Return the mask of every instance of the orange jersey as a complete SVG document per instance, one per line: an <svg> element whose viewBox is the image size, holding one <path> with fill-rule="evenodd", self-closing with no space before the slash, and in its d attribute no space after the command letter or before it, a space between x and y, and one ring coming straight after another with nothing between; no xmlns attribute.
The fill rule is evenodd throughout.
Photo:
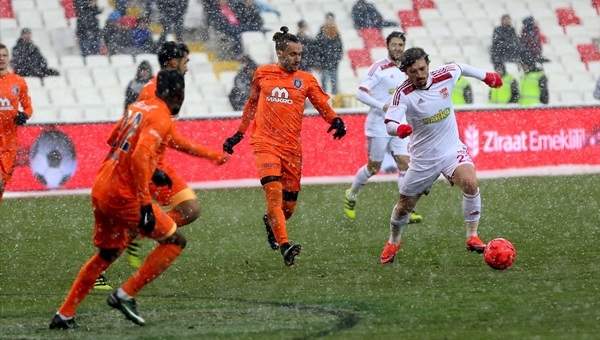
<svg viewBox="0 0 600 340"><path fill-rule="evenodd" d="M25 79L13 73L9 72L3 76L0 76L0 150L17 150L17 126L14 120L18 113L20 104L26 114L31 117L33 110L31 104L31 99L28 92L28 87Z"/></svg>
<svg viewBox="0 0 600 340"><path fill-rule="evenodd" d="M107 158L102 164L92 190L92 196L102 199L106 199L123 206L128 202L136 201L143 205L152 203L149 185L153 173L156 168L158 160L164 153L174 130L174 124L169 109L163 101L156 98L130 104L125 115L114 127L109 138L112 148Z"/></svg>
<svg viewBox="0 0 600 340"><path fill-rule="evenodd" d="M155 92L156 92L157 82L157 76L155 76L146 83L142 88L139 95L138 96L137 101L141 101L156 97Z"/></svg>
<svg viewBox="0 0 600 340"><path fill-rule="evenodd" d="M254 126L252 130L250 143L256 146L257 144L267 147L275 147L301 154L301 134L302 120L307 97L322 117L330 124L337 115L328 103L329 97L323 90L312 74L303 71L289 72L283 69L278 64L259 66L253 78L251 94L244 108L239 131L244 134L254 119Z"/></svg>

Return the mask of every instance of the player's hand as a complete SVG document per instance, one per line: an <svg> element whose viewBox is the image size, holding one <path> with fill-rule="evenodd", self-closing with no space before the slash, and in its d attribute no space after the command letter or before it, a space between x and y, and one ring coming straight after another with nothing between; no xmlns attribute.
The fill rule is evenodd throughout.
<svg viewBox="0 0 600 340"><path fill-rule="evenodd" d="M26 113L22 112L23 111L18 111L17 115L14 119L14 122L19 126L21 126L25 125L25 124L29 118Z"/></svg>
<svg viewBox="0 0 600 340"><path fill-rule="evenodd" d="M503 84L501 77L496 73L494 72L487 72L486 75L485 79L483 80L489 87L494 88L498 88L502 86Z"/></svg>
<svg viewBox="0 0 600 340"><path fill-rule="evenodd" d="M159 169L155 169L151 179L154 184L158 186L163 186L167 185L169 189L171 189L173 184L171 179L164 171Z"/></svg>
<svg viewBox="0 0 600 340"><path fill-rule="evenodd" d="M225 142L223 144L223 151L229 154L234 154L233 147L236 145L243 139L244 135L240 132L238 131L231 137L227 138Z"/></svg>
<svg viewBox="0 0 600 340"><path fill-rule="evenodd" d="M407 137L411 135L413 131L411 126L407 124L402 124L398 126L397 131L397 136L402 139Z"/></svg>
<svg viewBox="0 0 600 340"><path fill-rule="evenodd" d="M327 131L327 133L329 133L334 130L335 130L334 134L333 135L334 139L340 139L345 136L346 132L346 128L341 118L337 117L336 117Z"/></svg>
<svg viewBox="0 0 600 340"><path fill-rule="evenodd" d="M150 234L154 230L156 222L155 216L153 212L153 208L151 204L147 205L142 205L140 212L141 215L139 225L138 223L138 228L142 230L147 234Z"/></svg>
<svg viewBox="0 0 600 340"><path fill-rule="evenodd" d="M225 163L228 159L229 158L227 154L225 153L220 153L219 151L219 153L214 161L217 165L221 165Z"/></svg>

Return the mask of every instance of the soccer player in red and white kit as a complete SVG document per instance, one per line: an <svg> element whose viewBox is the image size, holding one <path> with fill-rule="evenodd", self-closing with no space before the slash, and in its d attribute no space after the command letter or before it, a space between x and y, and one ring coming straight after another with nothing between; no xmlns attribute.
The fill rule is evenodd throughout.
<svg viewBox="0 0 600 340"><path fill-rule="evenodd" d="M406 38L402 32L394 31L387 36L386 41L388 52L388 57L377 61L373 64L359 86L356 96L358 100L370 106L370 109L365 122L365 134L367 138L367 146L368 162L357 171L351 187L346 190L344 200L344 212L348 218L355 219L357 198L360 191L366 184L368 179L379 172L386 153L391 153L399 169L398 184L399 189L404 177L409 163L409 138L401 139L390 136L387 132L384 120L385 113L388 109L396 87L402 83L406 78L405 74L399 69L401 55L404 51ZM408 222L413 223L419 223L424 218L412 211Z"/></svg>
<svg viewBox="0 0 600 340"><path fill-rule="evenodd" d="M6 187L12 178L17 150L17 126L23 126L31 116L33 111L26 81L21 77L13 73L8 71L9 57L8 48L4 45L0 43L0 204ZM23 110L19 111L19 103Z"/></svg>
<svg viewBox="0 0 600 340"><path fill-rule="evenodd" d="M411 156L408 169L400 189L400 197L391 214L390 227L390 236L381 255L380 263L392 263L401 245L401 234L408 222L409 214L415 206L421 195L428 193L436 179L442 174L452 183L457 185L463 191L462 213L466 223L466 250L482 253L486 245L478 236L478 226L481 213L481 199L474 164L468 154L466 146L460 140L454 111L451 99L453 87L461 75L481 80L491 87L499 87L503 84L500 76L493 72L487 72L468 65L454 63L442 66L429 72L429 56L422 48L414 47L405 51L400 60L400 68L409 78L396 88L391 105L386 113L385 120L387 130L390 135L405 138L411 135ZM407 123L402 123L405 118Z"/></svg>

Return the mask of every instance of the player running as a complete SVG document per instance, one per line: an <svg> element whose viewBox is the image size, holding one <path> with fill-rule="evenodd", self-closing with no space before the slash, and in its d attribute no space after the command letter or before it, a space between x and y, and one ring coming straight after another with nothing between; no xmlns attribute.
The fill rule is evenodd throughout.
<svg viewBox="0 0 600 340"><path fill-rule="evenodd" d="M502 81L498 74L481 70L465 64L448 64L429 72L429 56L423 49L416 47L406 50L400 60L400 69L407 74L408 79L396 88L391 105L386 113L385 120L387 130L390 135L405 138L411 135L411 157L408 169L400 189L400 197L391 214L390 227L390 237L379 259L382 264L393 262L395 256L401 245L401 234L408 222L410 213L422 195L428 193L436 179L443 174L463 191L462 213L466 223L466 246L469 251L483 252L486 245L478 236L477 232L481 211L481 199L474 164L468 154L466 146L460 140L454 111L451 99L454 86L460 75L483 80L489 87L501 87Z"/></svg>
<svg viewBox="0 0 600 340"><path fill-rule="evenodd" d="M379 173L386 152L391 154L399 169L398 178L398 188L400 188L405 175L410 157L408 149L409 145L409 139L401 139L392 137L387 133L384 121L385 112L388 110L395 88L403 82L406 78L405 74L399 69L400 59L405 48L406 38L402 32L394 31L387 36L386 41L388 52L388 57L375 62L370 68L360 85L356 95L358 100L370 106L370 109L365 122L365 134L367 138L367 145L368 163L360 168L356 174L351 187L346 190L344 200L344 211L347 217L354 220L356 216L356 205L359 192L366 184L369 178ZM423 217L414 212L410 212L409 223L415 223L422 222Z"/></svg>
<svg viewBox="0 0 600 340"><path fill-rule="evenodd" d="M331 124L327 132L334 131L334 139L342 138L346 133L345 125L328 103L329 96L325 93L312 74L298 70L302 55L302 46L297 37L289 32L285 26L273 36L278 60L277 64L260 66L254 75L250 97L244 108L238 131L224 142L223 150L231 154L234 146L242 140L252 121L254 121L250 142L254 151L254 159L267 201L267 213L263 218L266 227L269 245L275 250L280 249L284 262L288 266L294 266L296 256L300 254L301 244L289 244L286 226L286 222L294 213L300 189L302 155L301 134L302 120L307 97L325 121Z"/></svg>

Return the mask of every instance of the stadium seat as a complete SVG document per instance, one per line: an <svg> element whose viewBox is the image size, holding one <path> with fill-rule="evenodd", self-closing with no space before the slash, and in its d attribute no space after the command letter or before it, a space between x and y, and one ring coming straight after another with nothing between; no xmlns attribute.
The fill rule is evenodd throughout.
<svg viewBox="0 0 600 340"><path fill-rule="evenodd" d="M596 10L597 14L600 15L600 0L591 0L592 5Z"/></svg>
<svg viewBox="0 0 600 340"><path fill-rule="evenodd" d="M36 5L34 0L16 0L12 1L12 10L17 13L23 11L29 11L34 10L36 9Z"/></svg>
<svg viewBox="0 0 600 340"><path fill-rule="evenodd" d="M359 67L370 66L373 62L369 49L356 49L354 50L348 50L347 53L351 63L351 67L355 75L357 74L357 70Z"/></svg>
<svg viewBox="0 0 600 340"><path fill-rule="evenodd" d="M117 54L109 57L110 60L110 64L114 67L127 66L133 65L135 64L133 56L132 56L128 54Z"/></svg>
<svg viewBox="0 0 600 340"><path fill-rule="evenodd" d="M24 77L25 80L30 91L33 89L37 89L42 88L43 85L42 82L41 78L37 77Z"/></svg>
<svg viewBox="0 0 600 340"><path fill-rule="evenodd" d="M65 77L63 73L59 76L54 76L46 77L43 79L43 83L44 87L48 89L51 88L68 88L68 85Z"/></svg>
<svg viewBox="0 0 600 340"><path fill-rule="evenodd" d="M91 69L92 76L94 83L95 87L115 86L119 86L119 80L112 66L98 66ZM133 75L132 78L133 80Z"/></svg>
<svg viewBox="0 0 600 340"><path fill-rule="evenodd" d="M577 49L580 55L581 59L582 62L586 65L586 69L589 69L588 64L590 62L596 61L600 61L600 52L595 44L591 43L587 44L581 44L577 45Z"/></svg>
<svg viewBox="0 0 600 340"><path fill-rule="evenodd" d="M64 28L68 27L68 23L67 19L64 14L63 8L57 8L55 9L46 9L42 11L42 17L44 21L44 25L45 29L50 30L60 28Z"/></svg>
<svg viewBox="0 0 600 340"><path fill-rule="evenodd" d="M15 15L11 4L11 0L0 0L0 19L14 19Z"/></svg>
<svg viewBox="0 0 600 340"><path fill-rule="evenodd" d="M387 47L374 47L370 49L370 51L371 59L374 61L383 59L384 58L388 57L388 51Z"/></svg>
<svg viewBox="0 0 600 340"><path fill-rule="evenodd" d="M65 12L65 16L70 19L72 18L76 18L76 13L74 7L74 0L60 0L62 6Z"/></svg>
<svg viewBox="0 0 600 340"><path fill-rule="evenodd" d="M115 70L118 81L120 86L122 86L124 90L129 83L135 77L137 70L137 66L133 65L126 65L124 66L120 66ZM155 75L157 72L157 70L153 70Z"/></svg>
<svg viewBox="0 0 600 340"><path fill-rule="evenodd" d="M34 102L35 108L34 113L30 119L28 120L28 124L34 124L53 123L57 122L59 118L58 115L58 107L51 105L47 105L38 104Z"/></svg>
<svg viewBox="0 0 600 340"><path fill-rule="evenodd" d="M38 112L37 111L37 107L40 106L47 106L51 104L50 100L46 91L45 88L36 88L33 92L30 88L30 96L32 101L32 105L34 109L34 113Z"/></svg>
<svg viewBox="0 0 600 340"><path fill-rule="evenodd" d="M557 8L555 11L557 17L558 23L562 28L563 26L563 30L566 34L566 30L565 27L571 25L580 25L581 21L572 8Z"/></svg>
<svg viewBox="0 0 600 340"><path fill-rule="evenodd" d="M101 122L109 120L109 113L108 115L107 107L103 105L99 105L87 106L87 104L84 110L84 115L86 119L86 121L97 122Z"/></svg>
<svg viewBox="0 0 600 340"><path fill-rule="evenodd" d="M100 95L97 89L93 87L88 88L76 88L74 89L76 101L83 106L92 105L103 105L103 100Z"/></svg>
<svg viewBox="0 0 600 340"><path fill-rule="evenodd" d="M40 12L34 9L35 10L28 10L16 11L17 20L19 24L19 27L26 27L32 29L43 29L44 27L41 14ZM17 3L21 1L17 1Z"/></svg>
<svg viewBox="0 0 600 340"><path fill-rule="evenodd" d="M92 87L94 86L93 80L87 68L71 68L65 69L67 81L71 88Z"/></svg>
<svg viewBox="0 0 600 340"><path fill-rule="evenodd" d="M87 121L85 115L83 108L79 106L61 106L58 116L59 116L59 121L66 123L79 123Z"/></svg>
<svg viewBox="0 0 600 340"><path fill-rule="evenodd" d="M57 106L70 105L74 105L76 102L73 92L70 88L50 88L46 87L48 90L49 97L52 104Z"/></svg>
<svg viewBox="0 0 600 340"><path fill-rule="evenodd" d="M110 105L114 105L120 108L121 114L124 108L125 98L125 89L119 86L113 86L111 87L106 87L100 88L100 93L104 103Z"/></svg>
<svg viewBox="0 0 600 340"><path fill-rule="evenodd" d="M79 45L75 37L74 28L65 27L56 29L50 31L51 38L54 46L56 50L60 52L60 55L70 55L79 54ZM78 57L82 60L80 61L83 62L82 57Z"/></svg>
<svg viewBox="0 0 600 340"><path fill-rule="evenodd" d="M89 55L83 59L86 66L91 67L102 66L106 66L110 65L110 61L108 56L104 55Z"/></svg>
<svg viewBox="0 0 600 340"><path fill-rule="evenodd" d="M405 32L411 27L419 27L423 26L423 23L419 15L419 12L415 10L402 10L398 11L398 17L400 21L400 24L402 28Z"/></svg>
<svg viewBox="0 0 600 340"><path fill-rule="evenodd" d="M359 30L359 35L363 41L365 48L368 49L375 47L386 47L386 42L380 30L376 28L364 28Z"/></svg>
<svg viewBox="0 0 600 340"><path fill-rule="evenodd" d="M61 5L60 0L35 0L37 10L50 10L59 9L62 11L64 16L64 10L62 6Z"/></svg>
<svg viewBox="0 0 600 340"><path fill-rule="evenodd" d="M413 9L419 11L417 10L426 9L431 9L436 8L435 3L433 0L412 0L413 5Z"/></svg>

